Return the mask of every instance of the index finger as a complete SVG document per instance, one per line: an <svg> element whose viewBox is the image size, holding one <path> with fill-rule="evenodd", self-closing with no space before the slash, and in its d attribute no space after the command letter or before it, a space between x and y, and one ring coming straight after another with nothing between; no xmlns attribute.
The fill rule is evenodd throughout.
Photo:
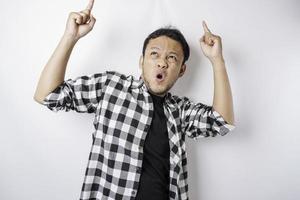
<svg viewBox="0 0 300 200"><path fill-rule="evenodd" d="M208 28L205 22L206 21L202 21L202 24L205 32L211 33L211 32Z"/></svg>
<svg viewBox="0 0 300 200"><path fill-rule="evenodd" d="M95 0L90 0L89 3L86 8L87 9L91 11L93 7L94 1Z"/></svg>

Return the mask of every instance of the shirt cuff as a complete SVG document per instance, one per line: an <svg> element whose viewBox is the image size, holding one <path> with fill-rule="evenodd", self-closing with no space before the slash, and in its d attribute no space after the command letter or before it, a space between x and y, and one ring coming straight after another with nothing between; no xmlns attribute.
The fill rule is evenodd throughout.
<svg viewBox="0 0 300 200"><path fill-rule="evenodd" d="M220 123L217 123L221 125L217 125L213 127L220 133L220 135L224 135L230 131L234 130L236 127L235 125L231 124L230 124L223 118L219 112L217 112L212 106L212 114L214 119L216 119L216 121Z"/></svg>

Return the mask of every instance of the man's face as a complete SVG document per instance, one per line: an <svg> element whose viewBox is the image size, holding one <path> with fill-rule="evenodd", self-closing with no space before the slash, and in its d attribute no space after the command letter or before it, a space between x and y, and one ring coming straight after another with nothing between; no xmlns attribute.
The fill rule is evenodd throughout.
<svg viewBox="0 0 300 200"><path fill-rule="evenodd" d="M145 55L140 57L140 67L142 70L142 77L149 91L153 94L160 96L164 96L167 92L173 86L177 79L183 75L187 66L182 64L184 56L182 48L180 43L166 36L161 36L154 39L150 39L150 40L145 50Z"/></svg>

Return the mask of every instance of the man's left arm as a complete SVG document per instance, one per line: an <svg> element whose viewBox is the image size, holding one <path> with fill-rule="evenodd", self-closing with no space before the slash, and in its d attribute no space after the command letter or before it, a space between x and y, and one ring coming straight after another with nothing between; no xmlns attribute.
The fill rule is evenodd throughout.
<svg viewBox="0 0 300 200"><path fill-rule="evenodd" d="M214 78L214 88L213 109L222 115L222 116L229 124L234 125L234 118L233 103L231 90L229 80L226 69L224 59L222 53L222 46L221 37L217 35L211 33L207 26L203 20L204 35L200 39L200 44L203 52L205 56L209 59L211 63L213 68Z"/></svg>
<svg viewBox="0 0 300 200"><path fill-rule="evenodd" d="M229 124L234 125L234 118L233 103L231 90L230 85L225 66L225 62L222 60L218 60L220 61L216 61L211 65L213 65L214 81L214 90L213 105L213 109L220 113L223 117Z"/></svg>

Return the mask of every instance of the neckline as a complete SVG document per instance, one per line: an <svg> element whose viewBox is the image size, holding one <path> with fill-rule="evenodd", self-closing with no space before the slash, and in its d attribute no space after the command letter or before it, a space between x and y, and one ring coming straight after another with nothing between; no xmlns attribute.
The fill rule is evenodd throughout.
<svg viewBox="0 0 300 200"><path fill-rule="evenodd" d="M151 96L153 100L154 101L161 102L162 103L165 99L166 95L163 96L163 97L153 94L149 92L149 93Z"/></svg>

